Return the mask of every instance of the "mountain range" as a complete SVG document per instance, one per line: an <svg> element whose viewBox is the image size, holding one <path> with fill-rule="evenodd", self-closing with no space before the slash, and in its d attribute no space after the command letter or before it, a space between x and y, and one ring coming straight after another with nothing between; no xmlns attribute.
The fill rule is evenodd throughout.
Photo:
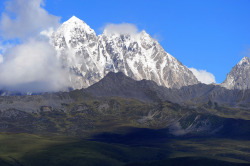
<svg viewBox="0 0 250 166"><path fill-rule="evenodd" d="M86 92L91 94L94 96L118 96L128 98L134 98L139 100L148 102L157 101L168 101L179 104L184 105L194 105L207 103L209 101L228 106L233 107L243 107L247 108L250 107L250 90L237 90L239 89L229 90L218 85L208 85L200 83L198 84L187 86L177 89L167 88L163 86L158 86L154 81L146 80L137 81L127 76L121 72L117 73L111 73L107 74L104 78L97 83L85 89Z"/></svg>
<svg viewBox="0 0 250 166"><path fill-rule="evenodd" d="M171 88L178 88L189 85L197 84L198 81L191 71L185 66L163 49L159 43L144 31L136 33L125 33L106 30L101 35L97 36L93 29L92 29L83 21L74 16L65 22L55 31L51 37L51 43L56 49L64 67L69 69L71 72L70 79L74 89L78 89L85 88L97 82L107 74L110 72L122 72L126 75L136 80L146 79L155 81L159 85Z"/></svg>
<svg viewBox="0 0 250 166"><path fill-rule="evenodd" d="M149 80L153 81L158 85L173 89L178 89L192 85L199 85L200 83L193 73L188 68L175 58L164 50L157 40L153 38L148 34L144 30L140 32L124 32L106 28L103 33L97 36L94 30L89 27L85 22L74 16L65 22L49 36L51 45L55 48L58 59L63 68L67 71L62 77L68 78L69 86L63 90L67 91L70 89L79 89L86 88L96 83L106 76L110 72L121 72L135 80ZM219 84L222 87L233 90L236 89L245 90L250 88L250 60L248 57L244 57L231 71L223 83ZM17 95L24 95L26 94L18 91L14 92L2 89L0 92L0 96ZM35 93L29 92L30 95Z"/></svg>
<svg viewBox="0 0 250 166"><path fill-rule="evenodd" d="M113 123L112 128L119 128L122 124L126 126L155 128L159 129L163 129L167 128L172 135L185 135L194 134L199 136L204 135L220 135L225 133L229 126L231 126L230 136L239 136L249 138L249 129L250 115L249 111L250 103L250 90L229 90L223 87L216 85L197 84L177 89L166 88L165 86L158 86L155 82L148 80L137 81L127 76L121 72L116 73L110 72L102 79L88 88L69 92L45 93L41 95L11 96L4 96L0 97L0 132L17 132L21 131L35 133L56 133L83 136L87 134L95 133L99 130L106 130L103 126ZM240 127L245 128L241 133L236 133L241 130ZM235 122L236 126L232 126Z"/></svg>
<svg viewBox="0 0 250 166"><path fill-rule="evenodd" d="M51 43L56 49L59 58L64 67L70 71L70 76L69 76L72 88L77 89L85 88L97 82L107 74L110 72L122 72L126 75L136 80L140 80L144 79L148 80L152 80L161 86L164 86L168 88L179 88L190 85L198 84L199 82L192 72L184 65L171 55L165 51L159 43L148 34L144 30L140 32L117 32L114 30L105 29L103 34L97 36L94 30L89 27L85 22L74 16L62 24L50 37ZM249 58L244 57L232 70L225 80L221 85L222 86L229 89L248 89L250 84L249 78L250 72L250 67Z"/></svg>

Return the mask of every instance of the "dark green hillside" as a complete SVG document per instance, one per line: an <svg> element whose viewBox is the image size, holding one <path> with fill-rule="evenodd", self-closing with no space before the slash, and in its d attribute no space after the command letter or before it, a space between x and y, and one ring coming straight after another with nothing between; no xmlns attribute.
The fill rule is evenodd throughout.
<svg viewBox="0 0 250 166"><path fill-rule="evenodd" d="M173 158L164 160L149 162L138 162L130 164L124 165L127 166L167 166L191 166L195 165L210 166L246 166L250 164L236 163L234 163L212 159L200 157L184 157L182 158Z"/></svg>
<svg viewBox="0 0 250 166"><path fill-rule="evenodd" d="M33 165L42 166L46 165L57 166L80 166L84 165L88 166L107 165L115 165L120 166L128 164L129 165L160 165L164 164L181 165L203 164L226 165L232 166L237 165L249 165L250 145L250 141L239 141L227 139L192 139L184 140L168 139L163 142L153 142L146 140L152 144L144 145L129 145L113 143L105 143L77 138L57 136L41 136L30 134L12 134L2 133L0 136L1 145L0 154L0 164L4 166L21 166L35 166Z"/></svg>

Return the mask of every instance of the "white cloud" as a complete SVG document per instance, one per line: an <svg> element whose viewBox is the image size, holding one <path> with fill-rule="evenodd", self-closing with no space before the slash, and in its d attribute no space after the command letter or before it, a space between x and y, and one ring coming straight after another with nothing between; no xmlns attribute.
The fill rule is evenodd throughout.
<svg viewBox="0 0 250 166"><path fill-rule="evenodd" d="M0 54L0 63L4 62L3 61L3 55Z"/></svg>
<svg viewBox="0 0 250 166"><path fill-rule="evenodd" d="M50 27L49 29L44 30L40 32L40 35L42 35L48 38L50 38L52 35L54 31L54 28Z"/></svg>
<svg viewBox="0 0 250 166"><path fill-rule="evenodd" d="M5 57L4 63L0 64L0 88L4 88L26 92L33 92L56 91L62 90L69 85L65 76L68 73L62 69L60 64L56 56L56 53L53 47L49 45L47 41L38 41L33 39L23 44L15 47L6 52Z"/></svg>
<svg viewBox="0 0 250 166"><path fill-rule="evenodd" d="M138 35L143 32L147 33L146 32L145 30L141 31L139 31L139 30L135 24L127 23L115 24L109 23L111 24L108 24L103 28L100 29L104 31L102 32L107 35L118 34L125 34L134 35ZM159 41L163 40L160 34L155 34L153 37L149 35L150 37L151 38L152 38L157 41Z"/></svg>
<svg viewBox="0 0 250 166"><path fill-rule="evenodd" d="M127 23L124 23L120 24L107 24L104 29L104 33L109 34L117 33L122 34L132 34L130 35L137 34L138 32L138 28L133 24Z"/></svg>
<svg viewBox="0 0 250 166"><path fill-rule="evenodd" d="M2 54L6 52L6 50L12 47L13 45L11 43L7 42L3 43L3 41L0 41L0 53L2 53Z"/></svg>
<svg viewBox="0 0 250 166"><path fill-rule="evenodd" d="M56 16L50 14L40 6L44 4L42 0L11 0L6 2L5 10L2 14L0 25L1 36L6 39L13 39L17 38L22 39L36 35L43 30L48 28L51 27L55 27L59 25L59 22L60 18Z"/></svg>
<svg viewBox="0 0 250 166"><path fill-rule="evenodd" d="M59 18L50 14L40 6L43 5L43 0L9 0L6 4L4 12L2 14L2 19L0 23L1 39L6 39L0 44L2 47L0 53L4 55L4 60L0 65L0 89L12 90L22 92L43 92L64 90L69 86L68 79L68 72L63 69L58 58L57 58L55 49L50 45L47 37L51 32L51 28L56 28L59 24ZM11 42L11 47L7 47L6 43L8 43ZM16 45L16 40L20 42ZM39 32L43 31L43 33Z"/></svg>
<svg viewBox="0 0 250 166"><path fill-rule="evenodd" d="M194 68L189 68L189 70L191 70L198 80L199 81L202 83L207 84L216 83L215 78L215 76L211 73L210 73L205 70L198 70Z"/></svg>

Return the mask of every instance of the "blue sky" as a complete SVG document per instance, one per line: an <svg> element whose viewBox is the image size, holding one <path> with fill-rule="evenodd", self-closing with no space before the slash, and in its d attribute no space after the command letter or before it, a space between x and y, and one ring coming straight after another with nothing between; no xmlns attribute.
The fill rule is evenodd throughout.
<svg viewBox="0 0 250 166"><path fill-rule="evenodd" d="M235 65L245 56L249 55L250 41L250 0L153 0L128 0L124 1L112 0L93 0L89 1L85 0L46 0L44 8L51 14L61 17L61 22L65 21L74 15L83 20L98 34L102 33L103 27L109 23L131 23L137 26L140 30L144 29L152 36L160 42L164 49L175 57L187 66L205 70L214 74L217 83L221 83L234 65ZM0 10L4 10L3 0L0 1Z"/></svg>

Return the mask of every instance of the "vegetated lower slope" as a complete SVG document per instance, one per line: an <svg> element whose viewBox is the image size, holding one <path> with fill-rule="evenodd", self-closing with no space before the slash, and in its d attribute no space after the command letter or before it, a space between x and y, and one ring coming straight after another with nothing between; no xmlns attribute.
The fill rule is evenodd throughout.
<svg viewBox="0 0 250 166"><path fill-rule="evenodd" d="M0 156L0 162L4 165L18 165L14 159L24 165L37 165L41 164L52 165L82 165L97 165L101 163L108 165L122 165L135 163L141 165L166 163L181 164L179 161L194 163L194 156L199 158L195 162L201 164L205 161L214 163L238 165L230 162L249 162L249 151L250 127L250 114L248 104L249 99L248 91L230 90L217 86L200 84L179 89L168 89L148 80L136 81L120 73L109 73L105 78L87 89L56 93L46 93L41 95L0 97L0 132L15 133L31 134L44 135L54 141L55 136L81 138L87 138L89 141L63 142L61 146L54 143L47 145L45 137L32 145L38 145L45 140L46 148L35 147L38 151L32 154L24 152L12 153L8 156ZM51 157L55 156L60 151L60 159L51 161ZM172 159L178 157L192 157L178 160ZM13 134L8 134L3 136L9 139ZM92 155L87 155L86 151L79 149L80 146L84 149ZM205 149L205 153L201 153L200 149ZM149 157L150 152L154 152L153 156ZM208 156L208 160L200 157ZM235 145L228 151L229 146ZM147 158L148 162L142 162ZM230 163L218 161L222 160Z"/></svg>
<svg viewBox="0 0 250 166"><path fill-rule="evenodd" d="M127 164L130 165L162 165L162 164L183 166L190 165L217 165L240 166L245 166L249 165L249 146L250 142L245 140L217 139L165 139L160 142L156 141L148 145L142 143L135 146L127 144L120 144L99 142L77 138L58 136L41 136L23 133L19 134L1 133L0 136L1 145L0 154L0 162L1 166L18 166L22 165L27 166L42 166L46 165L51 166L81 166L85 165L89 166L108 165L122 166Z"/></svg>

